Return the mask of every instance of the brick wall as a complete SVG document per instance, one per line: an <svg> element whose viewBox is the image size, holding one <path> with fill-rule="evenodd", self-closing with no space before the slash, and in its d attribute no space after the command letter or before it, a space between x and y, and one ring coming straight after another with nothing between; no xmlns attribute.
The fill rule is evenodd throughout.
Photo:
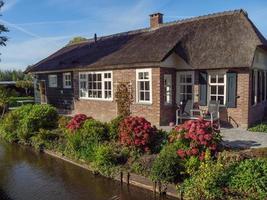
<svg viewBox="0 0 267 200"><path fill-rule="evenodd" d="M131 83L131 86L133 91L133 95L134 101L131 108L132 115L141 116L145 117L150 122L155 125L159 125L160 121L160 78L160 68L152 68L152 104L140 104L136 102L136 69L129 69L113 70L113 95L115 94L116 88L117 83L122 82L127 82ZM117 106L114 97L112 101L94 100L83 100L79 99L79 93L78 89L79 87L78 76L78 72L74 72L74 81L75 101L73 114L83 113L96 119L103 121L109 121L117 116Z"/></svg>

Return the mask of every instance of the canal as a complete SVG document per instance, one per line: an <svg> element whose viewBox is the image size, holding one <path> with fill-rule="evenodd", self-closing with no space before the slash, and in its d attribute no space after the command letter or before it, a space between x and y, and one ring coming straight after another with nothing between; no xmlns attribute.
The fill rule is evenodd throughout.
<svg viewBox="0 0 267 200"><path fill-rule="evenodd" d="M39 153L29 148L14 144L10 144L0 141L0 199L3 200L147 200L164 199L172 200L169 198L154 196L152 192L132 186L127 187L126 185L121 186L119 182L100 176L93 175L93 174L86 170L61 160L42 153Z"/></svg>

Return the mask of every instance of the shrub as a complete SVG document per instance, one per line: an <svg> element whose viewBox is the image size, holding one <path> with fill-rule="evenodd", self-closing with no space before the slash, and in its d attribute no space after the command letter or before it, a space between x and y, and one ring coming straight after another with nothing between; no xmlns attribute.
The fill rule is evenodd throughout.
<svg viewBox="0 0 267 200"><path fill-rule="evenodd" d="M114 153L114 149L112 145L106 144L102 144L100 145L99 145L95 148L94 157L92 164L93 168L94 168L102 174L110 176L114 172L114 168L116 164L117 158L116 159L116 154Z"/></svg>
<svg viewBox="0 0 267 200"><path fill-rule="evenodd" d="M119 126L121 122L123 119L123 117L121 116L119 116L115 118L108 123L108 130L109 138L113 140L117 140L119 137Z"/></svg>
<svg viewBox="0 0 267 200"><path fill-rule="evenodd" d="M63 129L67 127L68 124L72 118L69 116L60 116L58 120L58 128L59 128Z"/></svg>
<svg viewBox="0 0 267 200"><path fill-rule="evenodd" d="M19 117L17 113L17 112L12 111L5 115L5 116L1 122L0 123L0 133L1 137L2 137L9 142L16 142L18 140L17 131L17 126L19 122Z"/></svg>
<svg viewBox="0 0 267 200"><path fill-rule="evenodd" d="M74 131L82 127L83 123L88 119L91 119L86 116L87 115L82 114L78 114L76 115L71 119L67 125L67 128L72 131Z"/></svg>
<svg viewBox="0 0 267 200"><path fill-rule="evenodd" d="M144 151L149 151L156 131L156 128L151 126L150 122L148 122L145 118L141 117L135 117L129 116L122 121L119 128L120 139L120 143L123 145L129 146L133 147L138 148Z"/></svg>
<svg viewBox="0 0 267 200"><path fill-rule="evenodd" d="M152 153L159 153L162 149L168 142L168 133L165 131L161 130L157 130L152 139L151 144L151 149Z"/></svg>
<svg viewBox="0 0 267 200"><path fill-rule="evenodd" d="M216 130L212 127L211 122L204 121L203 119L199 119L197 120L190 120L186 122L182 125L175 127L174 131L180 132L182 132L175 137L178 137L179 135L179 139L183 139L188 141L189 145L189 148L179 149L178 148L177 154L182 158L184 158L192 156L198 156L200 160L204 160L203 159L205 155L205 151L208 149L212 152L213 156L218 150L218 145L221 141L221 136L218 130Z"/></svg>
<svg viewBox="0 0 267 200"><path fill-rule="evenodd" d="M149 176L151 171L151 169L155 160L157 156L156 154L151 154L153 155L144 155L137 159L136 161L132 163L130 167L133 172L139 174L146 176Z"/></svg>
<svg viewBox="0 0 267 200"><path fill-rule="evenodd" d="M57 112L55 108L49 105L39 105L35 104L37 105L27 105L24 109L23 107L17 110L20 114L21 118L19 124L19 130L18 135L19 139L26 140L27 140L34 134L39 131L40 128L47 129L52 129L57 127L57 122L58 116Z"/></svg>
<svg viewBox="0 0 267 200"><path fill-rule="evenodd" d="M267 196L267 159L249 159L243 161L233 169L228 176L229 180L227 185L228 185L230 191L235 194L238 194L241 198L246 199L260 199L265 200Z"/></svg>
<svg viewBox="0 0 267 200"><path fill-rule="evenodd" d="M170 144L164 147L158 156L153 164L151 171L151 179L154 181L160 181L165 183L172 182L176 182L181 179L185 169L184 170L183 162L177 154L176 155L177 144L173 143L175 144ZM178 146L180 145L179 143Z"/></svg>
<svg viewBox="0 0 267 200"><path fill-rule="evenodd" d="M193 176L188 179L185 180L181 187L185 199L191 199L200 200L204 199L208 200L213 199L211 200L220 199L224 199L224 193L221 179L224 172L224 166L219 163L212 161L208 158L206 161L201 163L198 171L193 174Z"/></svg>
<svg viewBox="0 0 267 200"><path fill-rule="evenodd" d="M267 123L260 123L262 124L258 124L248 129L249 131L256 132L263 132L267 133Z"/></svg>
<svg viewBox="0 0 267 200"><path fill-rule="evenodd" d="M90 142L97 143L102 142L108 139L108 130L107 125L99 121L91 119L89 119L85 121L82 127L79 131L80 132L81 132L84 142Z"/></svg>
<svg viewBox="0 0 267 200"><path fill-rule="evenodd" d="M42 149L48 146L50 142L52 142L59 139L59 138L62 134L62 132L58 129L50 130L40 129L38 133L39 134L37 134L31 138L31 142L32 146L33 146L37 149Z"/></svg>

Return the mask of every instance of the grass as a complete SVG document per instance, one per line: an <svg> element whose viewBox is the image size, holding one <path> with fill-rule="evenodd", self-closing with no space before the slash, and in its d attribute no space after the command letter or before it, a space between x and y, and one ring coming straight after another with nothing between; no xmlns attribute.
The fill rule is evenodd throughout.
<svg viewBox="0 0 267 200"><path fill-rule="evenodd" d="M264 122L259 124L252 126L254 127L252 127L247 130L254 132L260 132L267 133L267 122Z"/></svg>

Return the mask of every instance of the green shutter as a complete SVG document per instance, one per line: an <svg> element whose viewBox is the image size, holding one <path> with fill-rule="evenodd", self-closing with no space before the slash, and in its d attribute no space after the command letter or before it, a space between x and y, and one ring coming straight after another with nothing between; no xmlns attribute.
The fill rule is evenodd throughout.
<svg viewBox="0 0 267 200"><path fill-rule="evenodd" d="M226 104L228 108L234 108L236 107L236 103L237 93L236 95L237 89L237 74L235 73L227 73L227 95Z"/></svg>
<svg viewBox="0 0 267 200"><path fill-rule="evenodd" d="M206 106L207 104L207 77L208 79L207 73L203 72L200 72L199 75L199 104L202 106Z"/></svg>

